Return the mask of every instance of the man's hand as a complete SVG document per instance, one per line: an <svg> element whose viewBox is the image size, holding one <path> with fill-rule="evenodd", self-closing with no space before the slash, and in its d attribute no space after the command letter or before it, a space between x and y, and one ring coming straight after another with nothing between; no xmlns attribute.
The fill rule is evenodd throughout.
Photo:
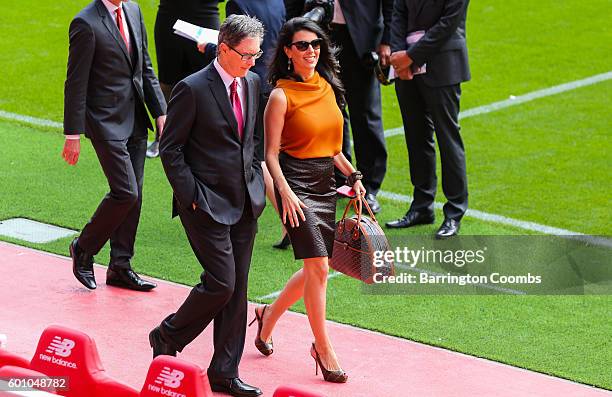
<svg viewBox="0 0 612 397"><path fill-rule="evenodd" d="M80 139L66 139L65 142L62 154L62 156L66 162L70 165L75 165L78 161L80 153Z"/></svg>
<svg viewBox="0 0 612 397"><path fill-rule="evenodd" d="M157 131L158 131L160 137L162 136L165 124L166 118L168 116L164 115L161 115L163 116L159 116L156 120Z"/></svg>
<svg viewBox="0 0 612 397"><path fill-rule="evenodd" d="M412 59L410 57L406 51L398 51L391 54L391 63L394 68L397 75L403 80L411 80L413 77L413 73L411 67L413 63Z"/></svg>
<svg viewBox="0 0 612 397"><path fill-rule="evenodd" d="M413 62L412 60L406 51L398 51L391 54L390 61L392 65L395 69L397 71L407 68L411 66Z"/></svg>
<svg viewBox="0 0 612 397"><path fill-rule="evenodd" d="M396 73L401 80L412 80L413 78L413 73L411 67L407 67L409 68L404 69L399 72L396 71Z"/></svg>
<svg viewBox="0 0 612 397"><path fill-rule="evenodd" d="M378 53L381 64L384 68L390 64L391 50L390 46L386 44L380 44L378 48Z"/></svg>
<svg viewBox="0 0 612 397"><path fill-rule="evenodd" d="M205 53L207 44L209 44L206 42L201 42L197 43L198 52Z"/></svg>

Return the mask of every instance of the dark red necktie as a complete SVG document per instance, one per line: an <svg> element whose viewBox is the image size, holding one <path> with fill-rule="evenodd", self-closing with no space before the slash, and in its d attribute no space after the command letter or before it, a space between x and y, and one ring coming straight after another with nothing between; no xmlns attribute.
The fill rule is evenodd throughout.
<svg viewBox="0 0 612 397"><path fill-rule="evenodd" d="M242 108L239 96L237 90L237 81L238 80L234 79L230 87L230 98L235 116L238 126L238 131L240 139L242 140L244 123L243 119Z"/></svg>
<svg viewBox="0 0 612 397"><path fill-rule="evenodd" d="M122 8L120 5L116 10L116 18L117 26L118 28L128 51L129 53L130 49L130 48L128 40L123 26Z"/></svg>

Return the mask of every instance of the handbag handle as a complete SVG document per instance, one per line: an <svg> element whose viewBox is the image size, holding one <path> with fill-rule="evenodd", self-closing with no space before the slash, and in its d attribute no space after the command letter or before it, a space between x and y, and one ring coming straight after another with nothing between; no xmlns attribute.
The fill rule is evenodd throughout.
<svg viewBox="0 0 612 397"><path fill-rule="evenodd" d="M348 211L351 206L354 208L354 211L357 216L357 224L359 224L361 220L361 217L363 209L363 204L365 204L365 207L371 219L376 223L378 222L369 205L365 199L361 196L359 196L350 200L345 209L342 217L340 221L342 221L347 218Z"/></svg>

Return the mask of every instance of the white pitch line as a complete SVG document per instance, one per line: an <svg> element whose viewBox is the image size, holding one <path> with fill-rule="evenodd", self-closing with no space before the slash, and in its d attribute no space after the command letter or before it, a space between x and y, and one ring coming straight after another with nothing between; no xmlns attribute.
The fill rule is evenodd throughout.
<svg viewBox="0 0 612 397"><path fill-rule="evenodd" d="M578 80L555 86L539 90L533 91L529 93L508 99L492 103L488 105L481 106L464 111L459 113L459 119L462 119L488 113L528 102L541 98L550 96L569 91L601 82L612 79L612 71L592 76L584 79ZM404 132L403 126L391 129L385 131L385 137L389 138L393 136L403 134Z"/></svg>
<svg viewBox="0 0 612 397"><path fill-rule="evenodd" d="M46 127L50 127L56 129L63 130L63 124L54 121L33 117L4 111L0 109L0 118L9 119L7 120L17 121L25 123L36 126Z"/></svg>
<svg viewBox="0 0 612 397"><path fill-rule="evenodd" d="M582 233L560 228L540 224L533 222L525 221L472 209L468 209L465 215L473 218L495 223L501 224L549 235L561 236L565 236L586 242L607 247L612 248L612 240L603 237L589 236ZM408 195L404 195L392 192L379 191L378 196L396 201L407 203L412 203L412 197ZM433 206L437 209L443 209L444 204L436 202Z"/></svg>
<svg viewBox="0 0 612 397"><path fill-rule="evenodd" d="M283 290L279 290L271 293L267 295L256 298L258 300L270 299L274 299L278 297L282 291ZM335 272L335 271L329 273L327 279L329 280L334 278L342 274L343 273Z"/></svg>
<svg viewBox="0 0 612 397"><path fill-rule="evenodd" d="M475 108L470 109L460 113L459 117L462 118L470 117L491 112L544 97L549 96L612 79L612 71L605 73L596 75L583 79L539 90L510 99ZM573 236L581 236L584 234L567 230L511 218L500 215L492 214L470 209L468 209L466 215L479 219L504 224L523 229L547 234ZM37 126L50 127L62 130L62 124L57 122L8 112L0 110L0 118L18 121ZM411 202L410 196L403 195L391 192L380 191L380 196L402 202ZM385 131L385 136L388 137L403 133L403 126ZM601 245L605 245L612 244L608 239L597 239ZM436 208L441 208L443 204L435 203Z"/></svg>

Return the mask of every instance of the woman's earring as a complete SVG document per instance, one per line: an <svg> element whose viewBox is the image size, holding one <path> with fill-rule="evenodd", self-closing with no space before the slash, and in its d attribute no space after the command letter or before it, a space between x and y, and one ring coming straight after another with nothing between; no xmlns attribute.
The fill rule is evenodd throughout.
<svg viewBox="0 0 612 397"><path fill-rule="evenodd" d="M288 58L288 65L287 67L290 72L292 64L291 58Z"/></svg>

